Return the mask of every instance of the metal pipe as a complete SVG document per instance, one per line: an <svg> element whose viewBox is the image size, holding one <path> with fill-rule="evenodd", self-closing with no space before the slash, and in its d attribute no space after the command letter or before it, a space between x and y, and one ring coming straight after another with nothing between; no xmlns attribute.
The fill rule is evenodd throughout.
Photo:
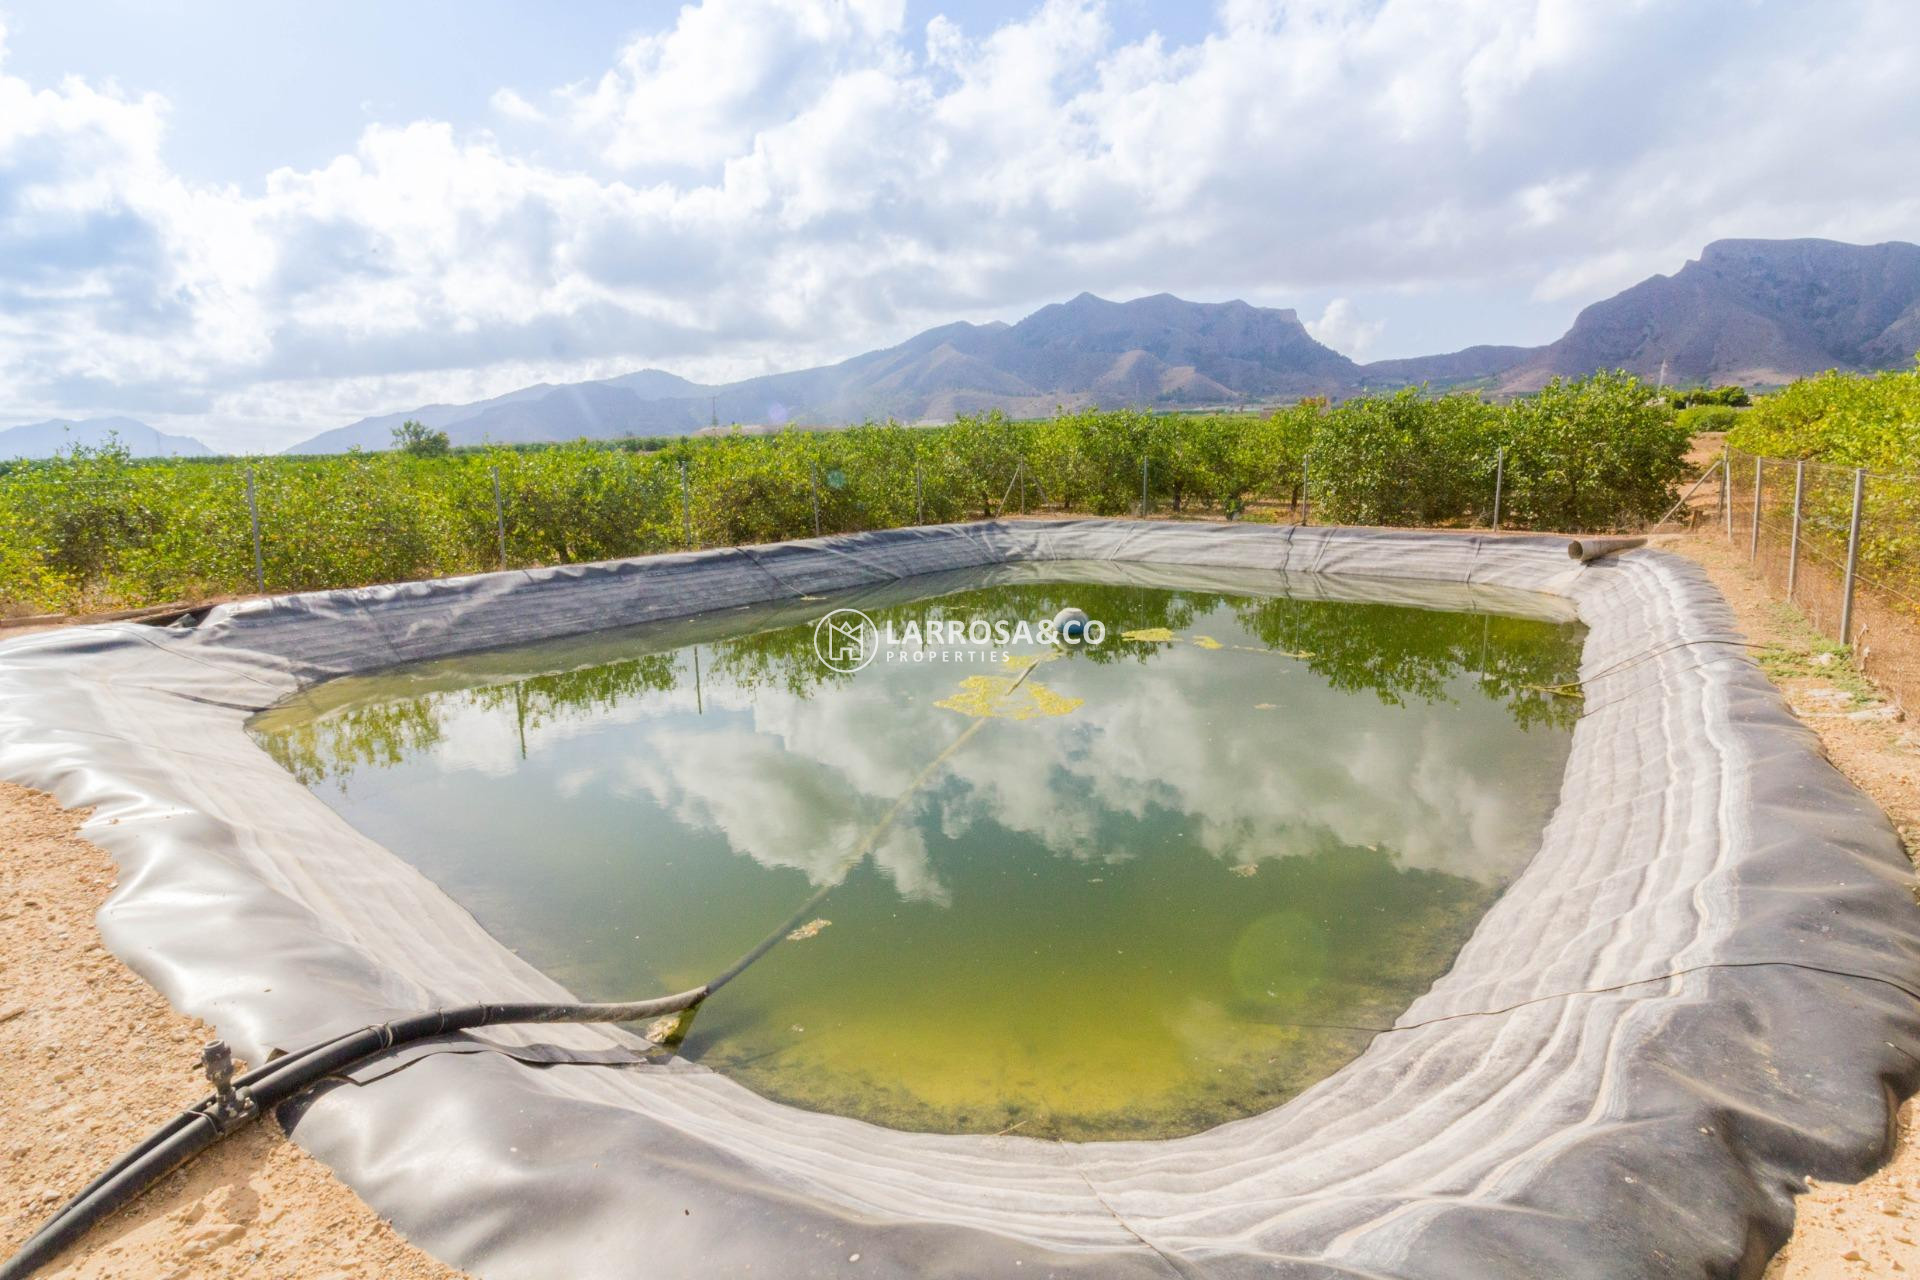
<svg viewBox="0 0 1920 1280"><path fill-rule="evenodd" d="M1141 464L1141 490L1140 517L1144 519L1148 513L1149 496L1148 492L1149 478L1149 459L1143 456Z"/></svg>
<svg viewBox="0 0 1920 1280"><path fill-rule="evenodd" d="M1727 500L1720 503L1720 512L1726 516L1726 541L1734 541L1734 452L1725 445L1720 445L1720 496Z"/></svg>
<svg viewBox="0 0 1920 1280"><path fill-rule="evenodd" d="M815 537L819 537L821 533L821 522L818 471L817 463L810 461L810 476L813 523L813 533Z"/></svg>
<svg viewBox="0 0 1920 1280"><path fill-rule="evenodd" d="M1716 460L1675 502L1658 521L1654 522L1654 527L1667 523L1686 503L1691 496L1710 478L1721 471L1724 465L1722 460ZM1722 477L1722 488L1724 493L1724 477Z"/></svg>
<svg viewBox="0 0 1920 1280"><path fill-rule="evenodd" d="M245 486L250 522L252 554L257 593L265 594L264 571L260 523L257 503L254 470L250 465L246 472Z"/></svg>
<svg viewBox="0 0 1920 1280"><path fill-rule="evenodd" d="M914 467L914 477L916 512L915 525L925 525L924 513L922 467L920 462L916 455Z"/></svg>
<svg viewBox="0 0 1920 1280"><path fill-rule="evenodd" d="M1301 480L1301 509L1300 524L1304 526L1310 522L1309 477L1309 464L1303 456Z"/></svg>
<svg viewBox="0 0 1920 1280"><path fill-rule="evenodd" d="M1797 578L1797 561L1802 525L1804 482L1806 461L1796 460L1790 543L1790 550L1786 594L1789 603L1793 600Z"/></svg>
<svg viewBox="0 0 1920 1280"><path fill-rule="evenodd" d="M1500 526L1500 520L1504 467L1504 446L1498 446L1496 454L1496 471L1491 524L1491 531L1497 532Z"/></svg>
<svg viewBox="0 0 1920 1280"><path fill-rule="evenodd" d="M694 546L690 509L690 481L688 461L683 456L678 463L680 475L681 499L683 523L683 543L689 549Z"/></svg>
<svg viewBox="0 0 1920 1280"><path fill-rule="evenodd" d="M1569 541L1567 548L1570 558L1585 563L1646 545L1648 539L1643 536L1624 536L1620 537L1595 537Z"/></svg>
<svg viewBox="0 0 1920 1280"><path fill-rule="evenodd" d="M1761 522L1761 508L1764 458L1756 455L1755 459L1753 501L1750 540L1750 561L1757 560Z"/></svg>
<svg viewBox="0 0 1920 1280"><path fill-rule="evenodd" d="M1851 645L1853 608L1855 598L1866 472L1864 468L1855 468L1848 547L1845 571L1839 641L1844 645Z"/></svg>
<svg viewBox="0 0 1920 1280"><path fill-rule="evenodd" d="M506 535L504 524L504 511L498 466L490 467L492 484L493 498L495 508L499 563L500 569L505 570L508 566Z"/></svg>

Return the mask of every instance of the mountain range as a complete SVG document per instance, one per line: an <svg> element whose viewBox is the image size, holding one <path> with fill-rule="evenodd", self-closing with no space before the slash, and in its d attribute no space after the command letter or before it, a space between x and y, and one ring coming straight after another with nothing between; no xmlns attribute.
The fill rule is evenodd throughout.
<svg viewBox="0 0 1920 1280"><path fill-rule="evenodd" d="M1016 323L951 323L835 364L713 386L655 369L570 385L539 384L471 404L433 404L372 417L305 439L289 454L389 448L393 428L410 418L447 432L456 445L691 433L722 423L764 428L783 424L828 425L891 417L905 421L937 421L997 408L1017 418L1090 405L1166 408L1275 405L1306 395L1345 396L1412 385L1468 386L1499 397L1534 391L1552 378L1617 367L1671 386L1734 383L1763 388L1831 368L1858 371L1908 367L1920 349L1920 246L1899 241L1863 247L1818 239L1714 241L1672 276L1657 275L1582 310L1566 334L1547 346L1476 346L1441 355L1358 363L1315 340L1293 310L1229 302L1196 304L1165 293L1118 303L1087 294L1042 308ZM93 419L77 423L47 422L0 431L0 457L45 455L65 443L97 443L110 428L137 454L169 456L208 452L195 440L161 433L131 419Z"/></svg>
<svg viewBox="0 0 1920 1280"><path fill-rule="evenodd" d="M192 437L167 434L131 417L99 417L81 420L55 419L0 429L0 459L47 458L72 446L99 447L115 439L135 457L188 457L211 456L212 450Z"/></svg>
<svg viewBox="0 0 1920 1280"><path fill-rule="evenodd" d="M1543 347L1475 346L1447 354L1360 364L1316 341L1293 310L1258 307L1243 302L1195 303L1165 293L1118 303L1087 294L1042 308L1016 323L952 323L836 364L719 385L700 385L655 368L597 382L529 387L470 405L432 405L371 418L315 436L289 453L387 447L392 428L408 417L447 431L456 444L695 432L711 424L833 424L888 417L919 422L997 408L1019 417L1093 404L1166 408L1268 404L1313 394L1337 397L1410 385L1473 386L1499 396L1533 391L1553 377L1616 367L1672 385L1737 383L1764 388L1830 368L1865 370L1904 367L1920 348L1920 247L1902 241L1870 246L1802 240L1717 240L1673 276L1658 275L1582 310L1565 336Z"/></svg>

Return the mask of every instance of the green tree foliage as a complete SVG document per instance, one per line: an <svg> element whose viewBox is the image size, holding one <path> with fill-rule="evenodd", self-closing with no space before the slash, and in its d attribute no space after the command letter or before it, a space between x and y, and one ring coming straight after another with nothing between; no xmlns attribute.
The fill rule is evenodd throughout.
<svg viewBox="0 0 1920 1280"><path fill-rule="evenodd" d="M1759 399L1727 438L1731 448L1765 457L1807 460L1802 538L1806 552L1834 563L1845 557L1852 516L1852 468L1863 468L1872 473L1864 485L1859 565L1864 579L1892 608L1920 616L1920 579L1920 365L1912 369L1867 375L1830 372L1800 381ZM1791 483L1778 483L1761 498L1769 520L1788 521Z"/></svg>
<svg viewBox="0 0 1920 1280"><path fill-rule="evenodd" d="M1313 434L1307 454L1308 481L1316 511L1328 521L1371 525L1452 523L1469 518L1491 502L1491 476L1501 412L1468 392L1435 397L1410 387L1390 396L1352 399L1332 409Z"/></svg>
<svg viewBox="0 0 1920 1280"><path fill-rule="evenodd" d="M652 441L593 442L296 458L133 461L122 448L77 449L54 461L12 463L0 476L0 608L10 612L95 609L252 591L247 475L255 479L267 587L276 591L339 587L493 569L501 559L494 493L498 483L509 564L558 564L810 536L851 531L1040 511L1128 515L1140 507L1143 463L1151 515L1290 518L1307 475L1316 519L1370 523L1463 525L1483 521L1491 502L1494 450L1507 447L1505 525L1578 530L1613 527L1660 514L1680 471L1687 435L1663 400L1623 374L1565 383L1503 408L1462 393L1435 397L1415 390L1336 405L1310 400L1267 414L1156 414L1134 409L1066 411L1029 423L988 412L931 429L884 422L847 429Z"/></svg>
<svg viewBox="0 0 1920 1280"><path fill-rule="evenodd" d="M1796 382L1782 390L1760 398L1728 439L1735 449L1771 457L1797 458L1891 472L1920 473L1920 368L1867 375L1831 372Z"/></svg>
<svg viewBox="0 0 1920 1280"><path fill-rule="evenodd" d="M1692 435L1714 431L1730 431L1741 422L1740 410L1720 405L1696 405L1680 409L1676 414L1676 421Z"/></svg>
<svg viewBox="0 0 1920 1280"><path fill-rule="evenodd" d="M1556 379L1534 396L1513 402L1501 420L1501 435L1509 457L1503 506L1511 523L1520 527L1576 531L1621 527L1659 516L1685 472L1690 437L1671 409L1637 378L1618 371L1578 380Z"/></svg>
<svg viewBox="0 0 1920 1280"><path fill-rule="evenodd" d="M1750 394L1744 387L1737 385L1725 385L1715 388L1702 387L1667 391L1669 406L1677 411L1700 406L1714 406L1730 408L1744 408L1753 403Z"/></svg>
<svg viewBox="0 0 1920 1280"><path fill-rule="evenodd" d="M408 419L394 429L391 434L394 448L417 457L432 457L443 456L451 451L450 436L444 431L433 430L416 420Z"/></svg>

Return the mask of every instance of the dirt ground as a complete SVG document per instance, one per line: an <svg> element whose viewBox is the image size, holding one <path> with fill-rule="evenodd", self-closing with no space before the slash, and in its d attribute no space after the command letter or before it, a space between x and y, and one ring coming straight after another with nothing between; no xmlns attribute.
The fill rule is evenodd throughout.
<svg viewBox="0 0 1920 1280"><path fill-rule="evenodd" d="M66 812L40 793L0 783L0 1058L11 1065L0 1077L0 1253L10 1253L61 1201L127 1147L205 1091L197 1051L213 1035L205 1025L175 1013L156 993L103 949L93 919L116 878L110 858L75 834L84 814ZM100 1228L45 1275L64 1278L340 1280L363 1276L416 1280L459 1275L416 1249L268 1120L216 1149ZM1905 719L1793 612L1768 600L1737 550L1705 535L1670 544L1705 565L1730 602L1767 669L1840 767L1893 817L1912 853L1920 847L1920 725ZM1901 1113L1898 1148L1890 1164L1858 1185L1814 1185L1799 1199L1797 1233L1768 1268L1766 1280L1839 1280L1920 1272L1920 1113L1911 1102Z"/></svg>
<svg viewBox="0 0 1920 1280"><path fill-rule="evenodd" d="M1830 759L1886 811L1900 831L1911 857L1920 851L1920 724L1882 701L1873 686L1859 676L1841 654L1788 607L1774 602L1747 569L1745 552L1710 534L1668 544L1705 566L1733 608L1748 639L1767 647L1756 655L1802 719L1817 732ZM1920 1273L1920 1107L1911 1101L1901 1110L1897 1151L1888 1164L1860 1184L1815 1184L1797 1200L1796 1233L1768 1267L1765 1280L1838 1280Z"/></svg>
<svg viewBox="0 0 1920 1280"><path fill-rule="evenodd" d="M0 783L0 1059L9 1065L0 1074L0 1257L7 1256L56 1208L124 1150L208 1091L198 1065L199 1049L214 1036L206 1025L174 1012L154 990L103 949L93 919L115 880L110 857L75 834L84 814L67 812L40 793ZM68 1280L185 1280L189 1277L233 1277L248 1280L449 1280L459 1274L416 1249L268 1119L224 1143L106 1223L43 1275Z"/></svg>

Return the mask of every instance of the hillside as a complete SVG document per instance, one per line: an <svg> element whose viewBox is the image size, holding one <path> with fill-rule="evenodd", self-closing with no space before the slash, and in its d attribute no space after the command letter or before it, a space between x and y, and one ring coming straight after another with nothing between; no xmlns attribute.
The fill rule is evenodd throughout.
<svg viewBox="0 0 1920 1280"><path fill-rule="evenodd" d="M125 417L101 417L81 420L53 419L0 430L0 459L46 458L76 445L99 447L115 439L137 457L182 457L213 456L210 448L192 437L164 433L136 419Z"/></svg>
<svg viewBox="0 0 1920 1280"><path fill-rule="evenodd" d="M1601 367L1619 367L1653 380L1684 384L1776 385L1829 368L1864 370L1907 366L1920 348L1920 246L1897 242L1864 247L1806 238L1786 241L1728 240L1714 242L1673 276L1655 276L1581 312L1567 334L1501 375L1502 391L1531 391L1557 375L1579 375Z"/></svg>
<svg viewBox="0 0 1920 1280"><path fill-rule="evenodd" d="M1186 301L1165 293L1118 303L1087 294L1042 308L1014 324L955 322L835 364L707 387L653 368L598 382L533 386L469 405L435 405L374 417L313 437L288 453L385 448L393 427L410 417L447 431L456 444L694 432L713 422L839 424L873 418L936 420L997 408L1019 417L1093 404L1176 407L1284 402L1306 395L1342 396L1409 385L1474 386L1507 395L1534 390L1553 377L1618 367L1671 384L1738 383L1766 387L1824 369L1904 368L1920 348L1920 247L1900 242L1861 247L1826 240L1722 240L1672 276L1656 276L1583 310L1565 336L1544 347L1480 345L1447 354L1358 364L1313 339L1292 309Z"/></svg>
<svg viewBox="0 0 1920 1280"><path fill-rule="evenodd" d="M1192 303L1165 294L1119 303L1086 294L1041 309L1014 325L953 323L834 365L766 376L717 387L698 386L654 370L602 382L533 387L467 406L436 405L375 417L315 437L288 450L299 453L386 447L393 427L409 416L447 432L456 444L641 434L681 434L706 426L716 414L722 422L843 422L889 416L913 422L998 407L1016 415L1048 413L1059 405L1142 403L1167 406L1289 399L1308 394L1338 394L1358 384L1359 366L1311 338L1293 310L1254 307L1244 302Z"/></svg>

